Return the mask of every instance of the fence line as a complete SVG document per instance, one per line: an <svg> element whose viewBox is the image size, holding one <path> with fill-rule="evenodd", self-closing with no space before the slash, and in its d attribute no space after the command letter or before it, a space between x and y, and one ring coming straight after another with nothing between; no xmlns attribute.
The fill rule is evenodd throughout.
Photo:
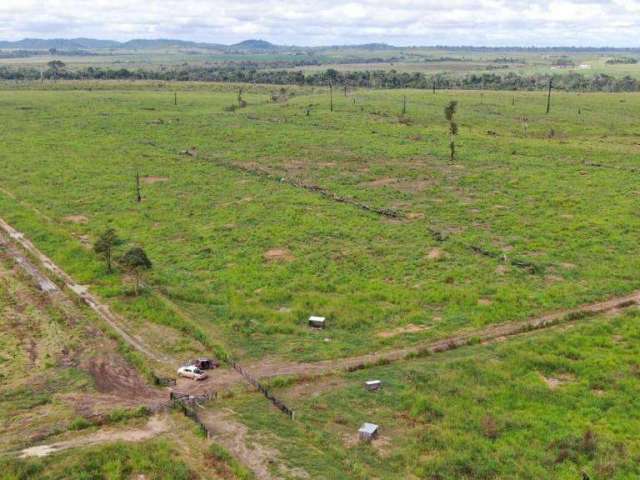
<svg viewBox="0 0 640 480"><path fill-rule="evenodd" d="M247 372L235 361L230 361L230 363L235 370L239 373L252 385L256 388L275 406L286 415L293 420L295 416L295 412L291 409L281 400L276 397L264 386L256 379Z"/></svg>
<svg viewBox="0 0 640 480"><path fill-rule="evenodd" d="M207 438L211 438L211 433L205 424L200 418L194 407L196 406L201 407L201 402L205 402L217 398L217 392L211 392L195 396L179 392L172 391L170 394L170 400L169 405L182 411L182 413L196 423L201 431Z"/></svg>

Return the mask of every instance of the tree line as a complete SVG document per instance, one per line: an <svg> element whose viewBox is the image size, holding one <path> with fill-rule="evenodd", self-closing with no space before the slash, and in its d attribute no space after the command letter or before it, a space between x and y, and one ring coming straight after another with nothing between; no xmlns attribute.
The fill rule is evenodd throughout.
<svg viewBox="0 0 640 480"><path fill-rule="evenodd" d="M427 89L476 89L499 90L543 90L547 88L551 79L556 90L582 91L629 92L640 91L640 82L629 75L619 78L604 74L586 76L578 73L551 74L529 74L485 72L462 75L454 74L442 74L426 75L420 72L399 72L395 70L371 70L340 72L334 69L314 72L305 72L298 70L266 70L233 66L186 66L160 70L91 67L75 70L66 69L61 65L49 66L45 71L29 67L18 68L10 67L0 67L0 80L142 80L232 82L284 85L335 86L393 89L404 88Z"/></svg>

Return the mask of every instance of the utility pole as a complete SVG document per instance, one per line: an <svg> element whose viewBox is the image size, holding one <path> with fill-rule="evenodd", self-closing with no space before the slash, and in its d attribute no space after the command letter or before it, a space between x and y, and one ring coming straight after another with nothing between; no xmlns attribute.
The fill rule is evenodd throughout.
<svg viewBox="0 0 640 480"><path fill-rule="evenodd" d="M402 115L405 115L406 113L406 95L404 95L403 98L403 104L402 111Z"/></svg>
<svg viewBox="0 0 640 480"><path fill-rule="evenodd" d="M177 93L178 92L174 91L174 105L178 106L177 105Z"/></svg>
<svg viewBox="0 0 640 480"><path fill-rule="evenodd" d="M547 103L546 110L546 114L549 114L550 112L551 99L552 83L552 78L549 79L548 92Z"/></svg>

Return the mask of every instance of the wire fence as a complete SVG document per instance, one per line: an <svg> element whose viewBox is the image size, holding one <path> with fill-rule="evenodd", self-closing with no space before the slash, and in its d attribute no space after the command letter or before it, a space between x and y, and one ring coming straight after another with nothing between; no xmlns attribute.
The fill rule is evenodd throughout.
<svg viewBox="0 0 640 480"><path fill-rule="evenodd" d="M210 431L200 417L197 410L198 407L202 408L202 403L212 400L217 399L217 392L212 392L199 395L192 395L184 393L171 391L170 396L170 405L174 408L180 409L185 416L189 418L197 424L199 429L206 438L210 438L212 436Z"/></svg>
<svg viewBox="0 0 640 480"><path fill-rule="evenodd" d="M281 400L276 397L264 386L256 379L243 369L237 362L231 361L230 363L235 370L239 373L252 385L257 389L275 406L288 417L293 420L295 416L295 412L291 409Z"/></svg>

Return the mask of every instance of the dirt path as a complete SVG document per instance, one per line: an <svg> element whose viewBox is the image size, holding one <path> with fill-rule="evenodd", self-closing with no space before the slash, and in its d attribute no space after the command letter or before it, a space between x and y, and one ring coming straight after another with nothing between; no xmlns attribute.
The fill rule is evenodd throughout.
<svg viewBox="0 0 640 480"><path fill-rule="evenodd" d="M123 340L133 348L156 362L176 367L177 363L174 359L153 351L141 341L130 335L120 326L124 321L105 304L101 302L83 286L76 283L70 276L39 250L20 232L16 230L0 217L0 244L21 268L36 281L43 292L57 294L61 292L57 285L39 270L36 265L11 244L10 240L18 244L31 255L51 274L62 281L65 287L71 291L102 318Z"/></svg>
<svg viewBox="0 0 640 480"><path fill-rule="evenodd" d="M141 428L120 430L108 428L102 429L94 433L75 438L71 440L48 444L35 446L24 449L19 453L19 458L38 457L42 457L65 450L70 449L120 441L129 442L139 442L152 438L168 431L169 427L166 417L156 415L151 417L146 425Z"/></svg>
<svg viewBox="0 0 640 480"><path fill-rule="evenodd" d="M245 365L242 367L258 379L289 375L317 376L339 371L360 369L378 364L399 361L415 355L445 352L468 345L480 343L485 344L504 340L510 337L527 334L534 331L561 325L568 325L579 322L598 314L620 311L632 307L640 305L640 290L621 297L616 297L606 301L586 305L573 309L563 310L527 320L494 325L481 329L469 330L454 336L414 346L334 360L304 363L263 360ZM225 386L229 384L231 379L226 377Z"/></svg>
<svg viewBox="0 0 640 480"><path fill-rule="evenodd" d="M235 412L229 409L215 410L207 409L200 413L200 418L207 427L210 433L210 438L216 443L220 444L244 465L252 471L258 480L274 480L286 477L303 479L310 478L308 474L301 469L290 469L285 466L284 462L279 459L280 452L274 448L265 445L269 444L267 439L249 437L249 428L235 418ZM281 473L273 473L274 470Z"/></svg>

